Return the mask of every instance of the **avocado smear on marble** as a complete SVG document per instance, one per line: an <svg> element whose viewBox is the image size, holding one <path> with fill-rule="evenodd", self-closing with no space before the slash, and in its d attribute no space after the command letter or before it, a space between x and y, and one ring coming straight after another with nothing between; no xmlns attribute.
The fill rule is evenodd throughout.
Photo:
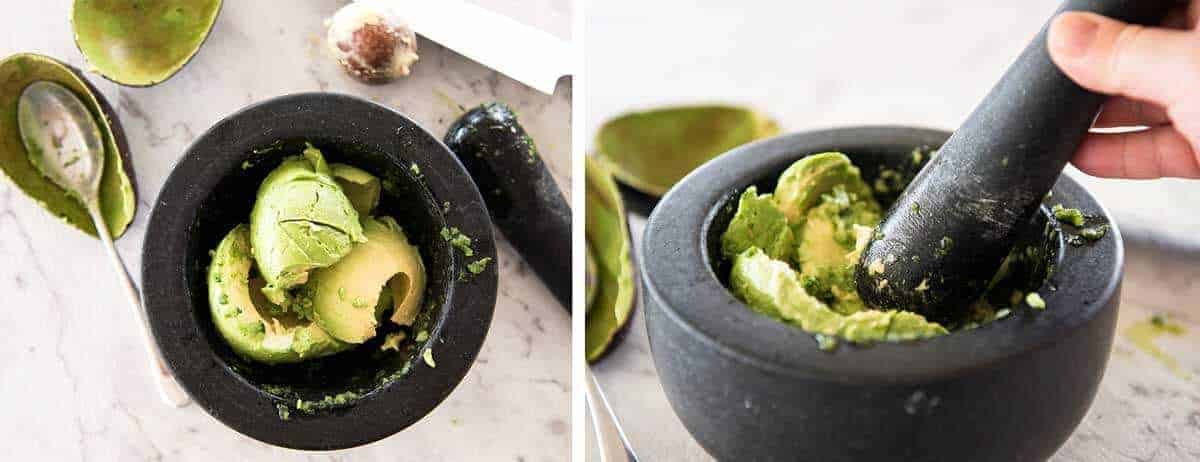
<svg viewBox="0 0 1200 462"><path fill-rule="evenodd" d="M240 357L266 364L294 363L342 352L373 338L388 312L392 323L410 328L420 310L426 284L426 273L418 247L412 244L401 227L392 217L368 215L375 209L380 195L369 190L380 182L365 171L338 164L327 165L321 151L310 145L301 155L289 157L267 175L259 188L249 224L238 224L216 247L207 275L211 315L218 332ZM349 185L367 185L367 191L343 188L345 177L335 172L352 172Z"/></svg>
<svg viewBox="0 0 1200 462"><path fill-rule="evenodd" d="M926 339L948 334L948 327L907 310L878 310L864 304L857 294L854 273L859 257L881 220L882 208L856 166L843 153L827 152L807 156L795 162L781 174L774 191L760 194L756 186L750 186L740 196L735 214L721 237L721 253L733 263L727 284L735 296L755 311L813 334L822 350L833 349L840 339L858 344ZM988 305L986 298L972 303L970 319L960 327L969 328L1009 315L1008 307ZM994 281L1006 276L1006 269L1002 268ZM872 262L873 265L902 264L895 262Z"/></svg>

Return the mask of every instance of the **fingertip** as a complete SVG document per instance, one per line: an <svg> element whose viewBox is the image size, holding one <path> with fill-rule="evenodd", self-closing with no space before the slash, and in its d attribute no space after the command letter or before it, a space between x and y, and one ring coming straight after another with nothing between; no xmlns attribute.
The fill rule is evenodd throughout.
<svg viewBox="0 0 1200 462"><path fill-rule="evenodd" d="M1087 55L1089 50L1095 42L1100 25L1094 14L1079 12L1064 12L1054 18L1047 33L1047 41L1050 54L1055 61L1072 61Z"/></svg>
<svg viewBox="0 0 1200 462"><path fill-rule="evenodd" d="M1071 162L1080 170L1090 175L1104 178L1153 179L1165 177L1186 178L1200 178L1200 154L1193 150L1187 138L1170 125L1148 129L1122 133L1088 135L1077 151Z"/></svg>
<svg viewBox="0 0 1200 462"><path fill-rule="evenodd" d="M1124 157L1114 142L1121 141L1116 138L1100 135L1089 135L1085 139L1071 160L1072 165L1081 171L1092 176L1106 178L1119 178L1125 176Z"/></svg>

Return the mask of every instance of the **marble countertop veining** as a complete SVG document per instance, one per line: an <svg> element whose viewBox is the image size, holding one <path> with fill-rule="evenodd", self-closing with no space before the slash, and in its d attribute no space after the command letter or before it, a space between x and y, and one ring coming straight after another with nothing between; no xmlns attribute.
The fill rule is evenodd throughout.
<svg viewBox="0 0 1200 462"><path fill-rule="evenodd" d="M611 0L592 4L587 13L587 134L590 138L607 118L634 109L673 103L724 101L751 105L776 117L787 131L865 124L899 124L952 128L967 115L1060 2L1056 0L1027 0L1018 2L918 0L851 6L846 2L775 2L768 0L733 2L666 0L655 2ZM1128 462L1200 460L1200 297L1200 254L1185 255L1132 243L1127 246L1126 276L1116 344L1096 400L1082 424L1054 457L1053 462ZM643 315L639 310L622 345L594 369L642 460L711 460L684 428L666 400L651 360ZM1196 214L1200 183L1178 180L1147 182L1100 180L1069 172L1085 183L1116 216L1126 237L1150 241L1167 236L1179 247L1200 249L1200 214ZM1165 336L1154 342L1183 371L1177 373L1130 341L1124 330L1158 312L1170 312L1189 332L1179 337ZM598 460L592 433L588 430L588 460ZM645 219L630 220L638 243ZM1143 234L1157 228L1159 237Z"/></svg>
<svg viewBox="0 0 1200 462"><path fill-rule="evenodd" d="M11 460L398 460L476 460L559 461L568 458L570 427L569 318L507 243L500 242L501 285L495 319L476 365L448 400L418 424L381 442L348 451L307 453L270 447L231 431L194 405L178 410L167 408L153 390L136 332L135 321L107 267L100 244L57 221L14 189L8 181L0 181L0 328L0 435L0 451ZM117 246L136 280L147 219L159 188L187 145L215 121L251 103L294 92L327 91L358 95L402 111L439 136L459 114L459 108L497 99L513 104L565 193L569 195L571 80L562 79L554 96L543 95L426 40L419 42L420 59L411 76L388 85L368 86L350 80L324 52L322 21L346 1L227 1L210 39L183 71L162 85L143 89L119 87L92 74L90 78L115 107L129 139L138 185L139 214ZM82 68L85 63L72 42L67 0L10 4L0 21L0 57L19 52L41 52ZM565 0L512 1L480 0L476 2L566 38L569 34L570 2Z"/></svg>

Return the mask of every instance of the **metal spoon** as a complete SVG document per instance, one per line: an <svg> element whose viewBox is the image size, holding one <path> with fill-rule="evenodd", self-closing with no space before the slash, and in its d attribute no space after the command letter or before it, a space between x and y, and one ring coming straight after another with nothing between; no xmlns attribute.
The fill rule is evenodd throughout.
<svg viewBox="0 0 1200 462"><path fill-rule="evenodd" d="M585 366L586 398L599 447L601 462L638 462L638 459L614 412L611 408L590 366Z"/></svg>
<svg viewBox="0 0 1200 462"><path fill-rule="evenodd" d="M122 282L129 302L139 318L144 348L149 358L159 390L165 402L176 407L186 406L190 400L167 368L151 334L145 311L138 293L115 247L109 230L101 214L99 199L99 188L104 166L105 150L98 125L84 104L73 92L58 84L46 81L37 81L25 88L18 103L18 123L23 143L32 163L41 173L81 202L87 210L104 245L111 262Z"/></svg>

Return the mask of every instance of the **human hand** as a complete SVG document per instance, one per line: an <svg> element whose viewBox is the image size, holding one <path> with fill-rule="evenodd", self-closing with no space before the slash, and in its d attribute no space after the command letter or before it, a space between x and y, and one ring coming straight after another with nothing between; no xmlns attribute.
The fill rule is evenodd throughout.
<svg viewBox="0 0 1200 462"><path fill-rule="evenodd" d="M1053 19L1048 34L1048 47L1052 60L1068 77L1089 90L1110 95L1094 125L1098 128L1144 126L1149 128L1123 133L1090 133L1072 159L1072 163L1082 171L1095 176L1142 179L1166 177L1200 178L1200 31L1195 30L1200 10L1200 0L1195 0L1188 8L1171 13L1162 27L1146 27L1128 24L1091 13L1066 12Z"/></svg>

